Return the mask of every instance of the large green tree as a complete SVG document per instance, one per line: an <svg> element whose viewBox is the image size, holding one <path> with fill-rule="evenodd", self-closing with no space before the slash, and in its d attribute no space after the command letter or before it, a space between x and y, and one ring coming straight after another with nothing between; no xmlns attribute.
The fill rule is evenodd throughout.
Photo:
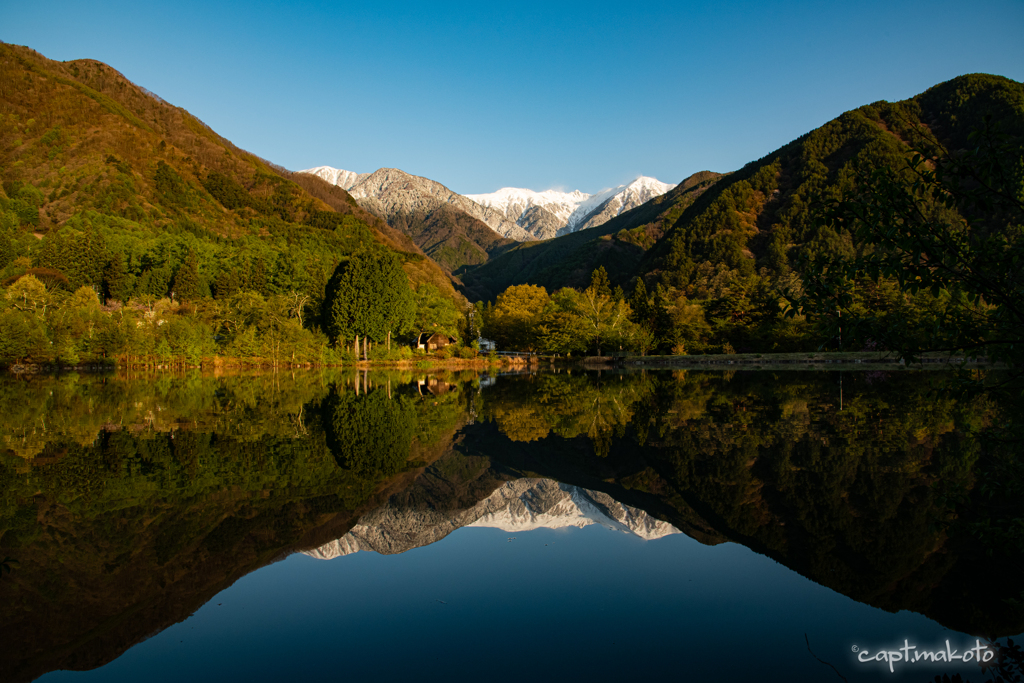
<svg viewBox="0 0 1024 683"><path fill-rule="evenodd" d="M339 342L362 337L378 342L389 342L393 334L405 332L413 323L415 312L415 300L398 256L384 252L365 252L340 263L327 285L324 316L331 336Z"/></svg>
<svg viewBox="0 0 1024 683"><path fill-rule="evenodd" d="M416 307L415 311L414 332L437 332L450 336L458 336L462 314L453 300L445 295L435 286L428 284L422 284L414 293Z"/></svg>
<svg viewBox="0 0 1024 683"><path fill-rule="evenodd" d="M114 252L104 272L104 286L106 298L112 299L126 303L131 296L133 283L130 275L127 271L123 255L119 252Z"/></svg>
<svg viewBox="0 0 1024 683"><path fill-rule="evenodd" d="M543 315L550 306L551 300L546 290L542 286L528 285L515 285L509 287L496 297L496 302L485 323L485 333L496 342L498 346L505 349L536 350L540 343L540 331L538 326Z"/></svg>

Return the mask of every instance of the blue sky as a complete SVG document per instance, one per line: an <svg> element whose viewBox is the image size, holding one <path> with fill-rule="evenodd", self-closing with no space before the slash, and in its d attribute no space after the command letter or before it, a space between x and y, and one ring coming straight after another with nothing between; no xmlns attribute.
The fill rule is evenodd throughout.
<svg viewBox="0 0 1024 683"><path fill-rule="evenodd" d="M185 108L239 146L293 170L326 164L362 173L389 166L435 179L462 193L490 192L504 186L597 190L646 174L673 183L699 170L731 171L848 110L871 101L903 99L963 73L988 72L1024 81L1024 2L743 2L417 3L237 2L225 3L55 2L3 2L0 40L32 47L51 59L94 58L110 64L136 83Z"/></svg>

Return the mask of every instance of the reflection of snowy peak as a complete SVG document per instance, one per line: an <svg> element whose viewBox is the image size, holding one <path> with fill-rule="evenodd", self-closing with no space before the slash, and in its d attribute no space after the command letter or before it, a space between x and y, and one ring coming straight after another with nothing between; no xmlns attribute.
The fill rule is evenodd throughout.
<svg viewBox="0 0 1024 683"><path fill-rule="evenodd" d="M383 554L396 554L440 540L456 529L467 526L499 528L511 532L525 531L540 528L582 527L597 524L634 534L648 540L680 532L672 525L651 517L644 511L619 503L606 494L544 479L519 479L505 484L471 508L446 515L432 509L422 510L399 509L386 505L365 515L345 536L306 553L318 559L329 559L361 550L370 550Z"/></svg>
<svg viewBox="0 0 1024 683"><path fill-rule="evenodd" d="M594 524L600 524L611 529L632 533L645 539L651 540L680 532L671 525L651 517L644 511L619 503L606 494L559 483L549 480L529 480L537 482L536 486L509 501L503 508L486 514L467 526L498 528L510 532L525 531L541 528L585 527ZM495 496L511 486L512 482L499 489Z"/></svg>

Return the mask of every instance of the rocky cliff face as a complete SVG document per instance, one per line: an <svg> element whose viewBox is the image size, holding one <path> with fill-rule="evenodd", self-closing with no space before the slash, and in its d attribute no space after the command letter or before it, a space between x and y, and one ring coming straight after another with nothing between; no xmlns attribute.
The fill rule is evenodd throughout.
<svg viewBox="0 0 1024 683"><path fill-rule="evenodd" d="M531 206L517 218L517 224L540 241L555 237L564 225L564 221L556 215L545 208L540 206Z"/></svg>
<svg viewBox="0 0 1024 683"><path fill-rule="evenodd" d="M469 526L499 528L512 533L540 528L583 527L596 524L631 533L646 539L654 539L680 532L670 524L653 518L644 511L619 503L606 494L545 479L524 479L507 482L477 504L464 510L409 509L397 507L390 503L363 516L345 536L305 553L318 559L330 559L362 550L369 550L383 554L396 554L441 540L456 529Z"/></svg>

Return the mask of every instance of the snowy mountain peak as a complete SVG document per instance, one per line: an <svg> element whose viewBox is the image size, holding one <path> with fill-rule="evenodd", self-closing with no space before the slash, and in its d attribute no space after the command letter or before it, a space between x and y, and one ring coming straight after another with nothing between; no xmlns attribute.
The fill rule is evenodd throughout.
<svg viewBox="0 0 1024 683"><path fill-rule="evenodd" d="M427 210L439 203L451 205L483 222L502 236L518 241L546 239L600 225L623 212L627 211L669 191L675 187L651 177L640 176L629 183L590 194L577 190L566 192L555 190L536 191L524 188L505 187L488 194L458 195L436 181L411 175L397 169L382 168L372 173L357 173L328 166L321 166L299 172L315 175L350 192L366 208L376 213L384 212L385 220L394 210L403 209Z"/></svg>
<svg viewBox="0 0 1024 683"><path fill-rule="evenodd" d="M508 218L525 227L525 223L532 218L530 210L537 206L551 213L560 223L556 234L563 234L602 224L611 218L665 193L676 186L650 177L640 176L630 183L606 189L591 195L580 191L566 192L551 190L540 192L522 188L503 188L488 194L465 195L482 206L498 210Z"/></svg>
<svg viewBox="0 0 1024 683"><path fill-rule="evenodd" d="M318 176L327 182L340 187L348 191L363 179L371 174L361 174L328 166L321 166L305 170L299 172Z"/></svg>
<svg viewBox="0 0 1024 683"><path fill-rule="evenodd" d="M568 220L569 215L581 204L591 196L578 190L568 193L555 190L548 190L540 192L522 188L507 187L488 194L464 195L469 199L483 206L498 210L509 218L518 222L526 211L532 207L542 207L562 221Z"/></svg>

